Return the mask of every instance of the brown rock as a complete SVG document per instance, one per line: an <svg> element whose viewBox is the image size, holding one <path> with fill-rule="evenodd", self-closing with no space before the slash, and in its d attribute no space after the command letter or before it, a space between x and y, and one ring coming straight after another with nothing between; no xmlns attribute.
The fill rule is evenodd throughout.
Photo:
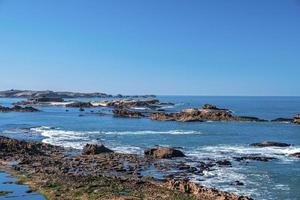
<svg viewBox="0 0 300 200"><path fill-rule="evenodd" d="M294 117L293 121L294 123L299 124L300 124L300 114L298 114Z"/></svg>
<svg viewBox="0 0 300 200"><path fill-rule="evenodd" d="M290 144L278 142L266 141L262 141L264 142L250 144L250 146L259 147L287 147L292 145Z"/></svg>
<svg viewBox="0 0 300 200"><path fill-rule="evenodd" d="M288 155L291 157L295 157L300 158L300 152L298 152Z"/></svg>
<svg viewBox="0 0 300 200"><path fill-rule="evenodd" d="M156 147L154 148L146 149L144 152L145 156L147 156L159 159L166 159L176 157L185 157L184 153L179 150L173 148L163 147Z"/></svg>
<svg viewBox="0 0 300 200"><path fill-rule="evenodd" d="M125 109L116 109L111 112L113 112L113 116L116 117L123 117L134 118L138 118L145 117L142 113L134 111L130 111Z"/></svg>

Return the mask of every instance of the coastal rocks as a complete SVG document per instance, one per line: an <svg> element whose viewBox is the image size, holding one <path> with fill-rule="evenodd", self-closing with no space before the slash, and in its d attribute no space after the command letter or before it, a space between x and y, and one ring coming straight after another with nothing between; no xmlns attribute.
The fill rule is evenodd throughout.
<svg viewBox="0 0 300 200"><path fill-rule="evenodd" d="M250 144L250 146L257 147L288 147L292 145L290 144L278 142L266 141L262 141L264 142Z"/></svg>
<svg viewBox="0 0 300 200"><path fill-rule="evenodd" d="M95 144L86 144L83 149L81 153L83 155L95 155L105 153L113 153L113 151L107 148L102 144L101 145Z"/></svg>
<svg viewBox="0 0 300 200"><path fill-rule="evenodd" d="M236 157L234 158L235 160L240 162L241 161L250 160L259 161L266 162L277 159L273 157L262 156L252 155L246 155L248 156Z"/></svg>
<svg viewBox="0 0 300 200"><path fill-rule="evenodd" d="M288 156L292 157L295 157L300 158L300 152L295 152L297 153L293 153Z"/></svg>
<svg viewBox="0 0 300 200"><path fill-rule="evenodd" d="M239 196L234 194L229 193L220 191L212 188L207 188L199 185L195 183L190 182L186 180L178 180L172 179L167 181L164 185L168 188L172 190L177 190L184 193L192 194L201 199L210 200L251 200L251 198L243 196Z"/></svg>
<svg viewBox="0 0 300 200"><path fill-rule="evenodd" d="M205 104L202 108L198 109L194 108L182 110L181 112L177 113L154 113L150 115L151 120L166 121L173 121L186 122L201 121L199 122L206 121L265 121L258 118L252 117L237 117L233 116L231 111L227 109L221 109L213 105L207 104Z"/></svg>
<svg viewBox="0 0 300 200"><path fill-rule="evenodd" d="M293 122L293 123L300 124L300 114L298 114L294 117Z"/></svg>
<svg viewBox="0 0 300 200"><path fill-rule="evenodd" d="M134 118L138 118L145 117L142 113L134 111L130 111L126 109L116 109L111 112L113 112L113 116L116 117L121 117Z"/></svg>
<svg viewBox="0 0 300 200"><path fill-rule="evenodd" d="M80 107L78 108L87 107L92 107L93 105L89 102L74 102L64 105L67 107Z"/></svg>
<svg viewBox="0 0 300 200"><path fill-rule="evenodd" d="M156 148L145 149L144 153L146 157L149 157L157 159L168 159L176 157L185 157L184 153L179 150L173 148L163 147L154 147Z"/></svg>
<svg viewBox="0 0 300 200"><path fill-rule="evenodd" d="M41 111L32 107L23 107L15 105L16 106L10 107L12 108L0 106L0 112L39 112Z"/></svg>
<svg viewBox="0 0 300 200"><path fill-rule="evenodd" d="M162 106L169 105L174 105L171 103L162 103L155 99L149 100L135 100L129 99L131 100L125 99L121 100L117 100L100 102L99 101L98 106L109 107L110 107L118 109L122 109L137 108L157 109L161 108Z"/></svg>

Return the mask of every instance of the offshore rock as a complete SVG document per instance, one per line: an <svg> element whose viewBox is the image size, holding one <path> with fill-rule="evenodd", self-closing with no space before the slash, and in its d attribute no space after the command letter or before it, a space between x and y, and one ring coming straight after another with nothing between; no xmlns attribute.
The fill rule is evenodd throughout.
<svg viewBox="0 0 300 200"><path fill-rule="evenodd" d="M293 122L293 119L289 118L277 118L270 121L274 122Z"/></svg>
<svg viewBox="0 0 300 200"><path fill-rule="evenodd" d="M300 124L300 114L298 114L294 117L293 121L294 123L299 124Z"/></svg>
<svg viewBox="0 0 300 200"><path fill-rule="evenodd" d="M264 142L250 144L250 146L259 147L288 147L292 145L290 144L278 142L266 141L262 141Z"/></svg>
<svg viewBox="0 0 300 200"><path fill-rule="evenodd" d="M23 107L16 105L12 107L11 108L7 107L0 106L0 112L39 112L41 111L37 109L32 107Z"/></svg>
<svg viewBox="0 0 300 200"><path fill-rule="evenodd" d="M65 105L67 106L65 107L81 107L79 108L86 107L92 107L93 105L89 102L73 102Z"/></svg>
<svg viewBox="0 0 300 200"><path fill-rule="evenodd" d="M233 116L232 112L230 110L226 109L222 109L210 104L206 104L201 108L200 109L194 108L187 109L180 111L182 112L174 113L154 113L150 115L151 120L168 121L190 122L197 121L201 121L199 122L206 121L256 121L254 122L261 121L265 121L255 117L239 117Z"/></svg>

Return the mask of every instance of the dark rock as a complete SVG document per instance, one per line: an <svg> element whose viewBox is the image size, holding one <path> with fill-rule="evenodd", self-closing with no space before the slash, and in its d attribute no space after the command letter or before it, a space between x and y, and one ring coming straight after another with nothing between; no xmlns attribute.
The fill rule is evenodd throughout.
<svg viewBox="0 0 300 200"><path fill-rule="evenodd" d="M244 183L240 181L236 180L238 181L234 181L231 185L242 186L244 185Z"/></svg>
<svg viewBox="0 0 300 200"><path fill-rule="evenodd" d="M239 161L249 160L260 161L265 162L277 159L273 157L260 156L254 155L247 155L249 156L236 157L234 158L235 160L241 162Z"/></svg>
<svg viewBox="0 0 300 200"><path fill-rule="evenodd" d="M179 150L173 148L163 147L156 147L154 148L146 149L144 152L145 156L151 157L159 159L166 159L176 157L185 157L184 153Z"/></svg>
<svg viewBox="0 0 300 200"><path fill-rule="evenodd" d="M12 107L11 108L7 107L0 106L0 112L39 112L41 111L32 107L23 107L16 105Z"/></svg>
<svg viewBox="0 0 300 200"><path fill-rule="evenodd" d="M300 158L300 152L295 152L297 153L289 154L290 157L295 157Z"/></svg>
<svg viewBox="0 0 300 200"><path fill-rule="evenodd" d="M220 166L231 166L232 165L230 161L226 160L220 160L215 162Z"/></svg>
<svg viewBox="0 0 300 200"><path fill-rule="evenodd" d="M278 142L266 141L262 141L264 142L250 144L250 146L259 147L287 147L292 145L290 144Z"/></svg>
<svg viewBox="0 0 300 200"><path fill-rule="evenodd" d="M84 108L80 107L79 111L81 112L85 111Z"/></svg>
<svg viewBox="0 0 300 200"><path fill-rule="evenodd" d="M124 109L116 109L111 112L113 112L113 116L116 117L123 117L134 118L138 118L145 117L142 113L135 111L131 111Z"/></svg>
<svg viewBox="0 0 300 200"><path fill-rule="evenodd" d="M291 122L294 120L290 118L277 118L270 121L275 122Z"/></svg>
<svg viewBox="0 0 300 200"><path fill-rule="evenodd" d="M113 151L107 148L104 145L100 144L102 145L94 144L86 144L83 149L81 153L81 154L86 155L93 155L105 153L113 153Z"/></svg>

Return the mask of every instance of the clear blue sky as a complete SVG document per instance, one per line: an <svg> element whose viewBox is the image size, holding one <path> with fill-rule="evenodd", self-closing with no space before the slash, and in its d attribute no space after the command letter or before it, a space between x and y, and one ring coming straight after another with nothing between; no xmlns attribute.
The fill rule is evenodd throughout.
<svg viewBox="0 0 300 200"><path fill-rule="evenodd" d="M93 0L25 0L0 0L0 89L42 89L84 91L98 91L110 93L137 94L151 93L158 94L209 95L300 95L300 0Z"/></svg>

